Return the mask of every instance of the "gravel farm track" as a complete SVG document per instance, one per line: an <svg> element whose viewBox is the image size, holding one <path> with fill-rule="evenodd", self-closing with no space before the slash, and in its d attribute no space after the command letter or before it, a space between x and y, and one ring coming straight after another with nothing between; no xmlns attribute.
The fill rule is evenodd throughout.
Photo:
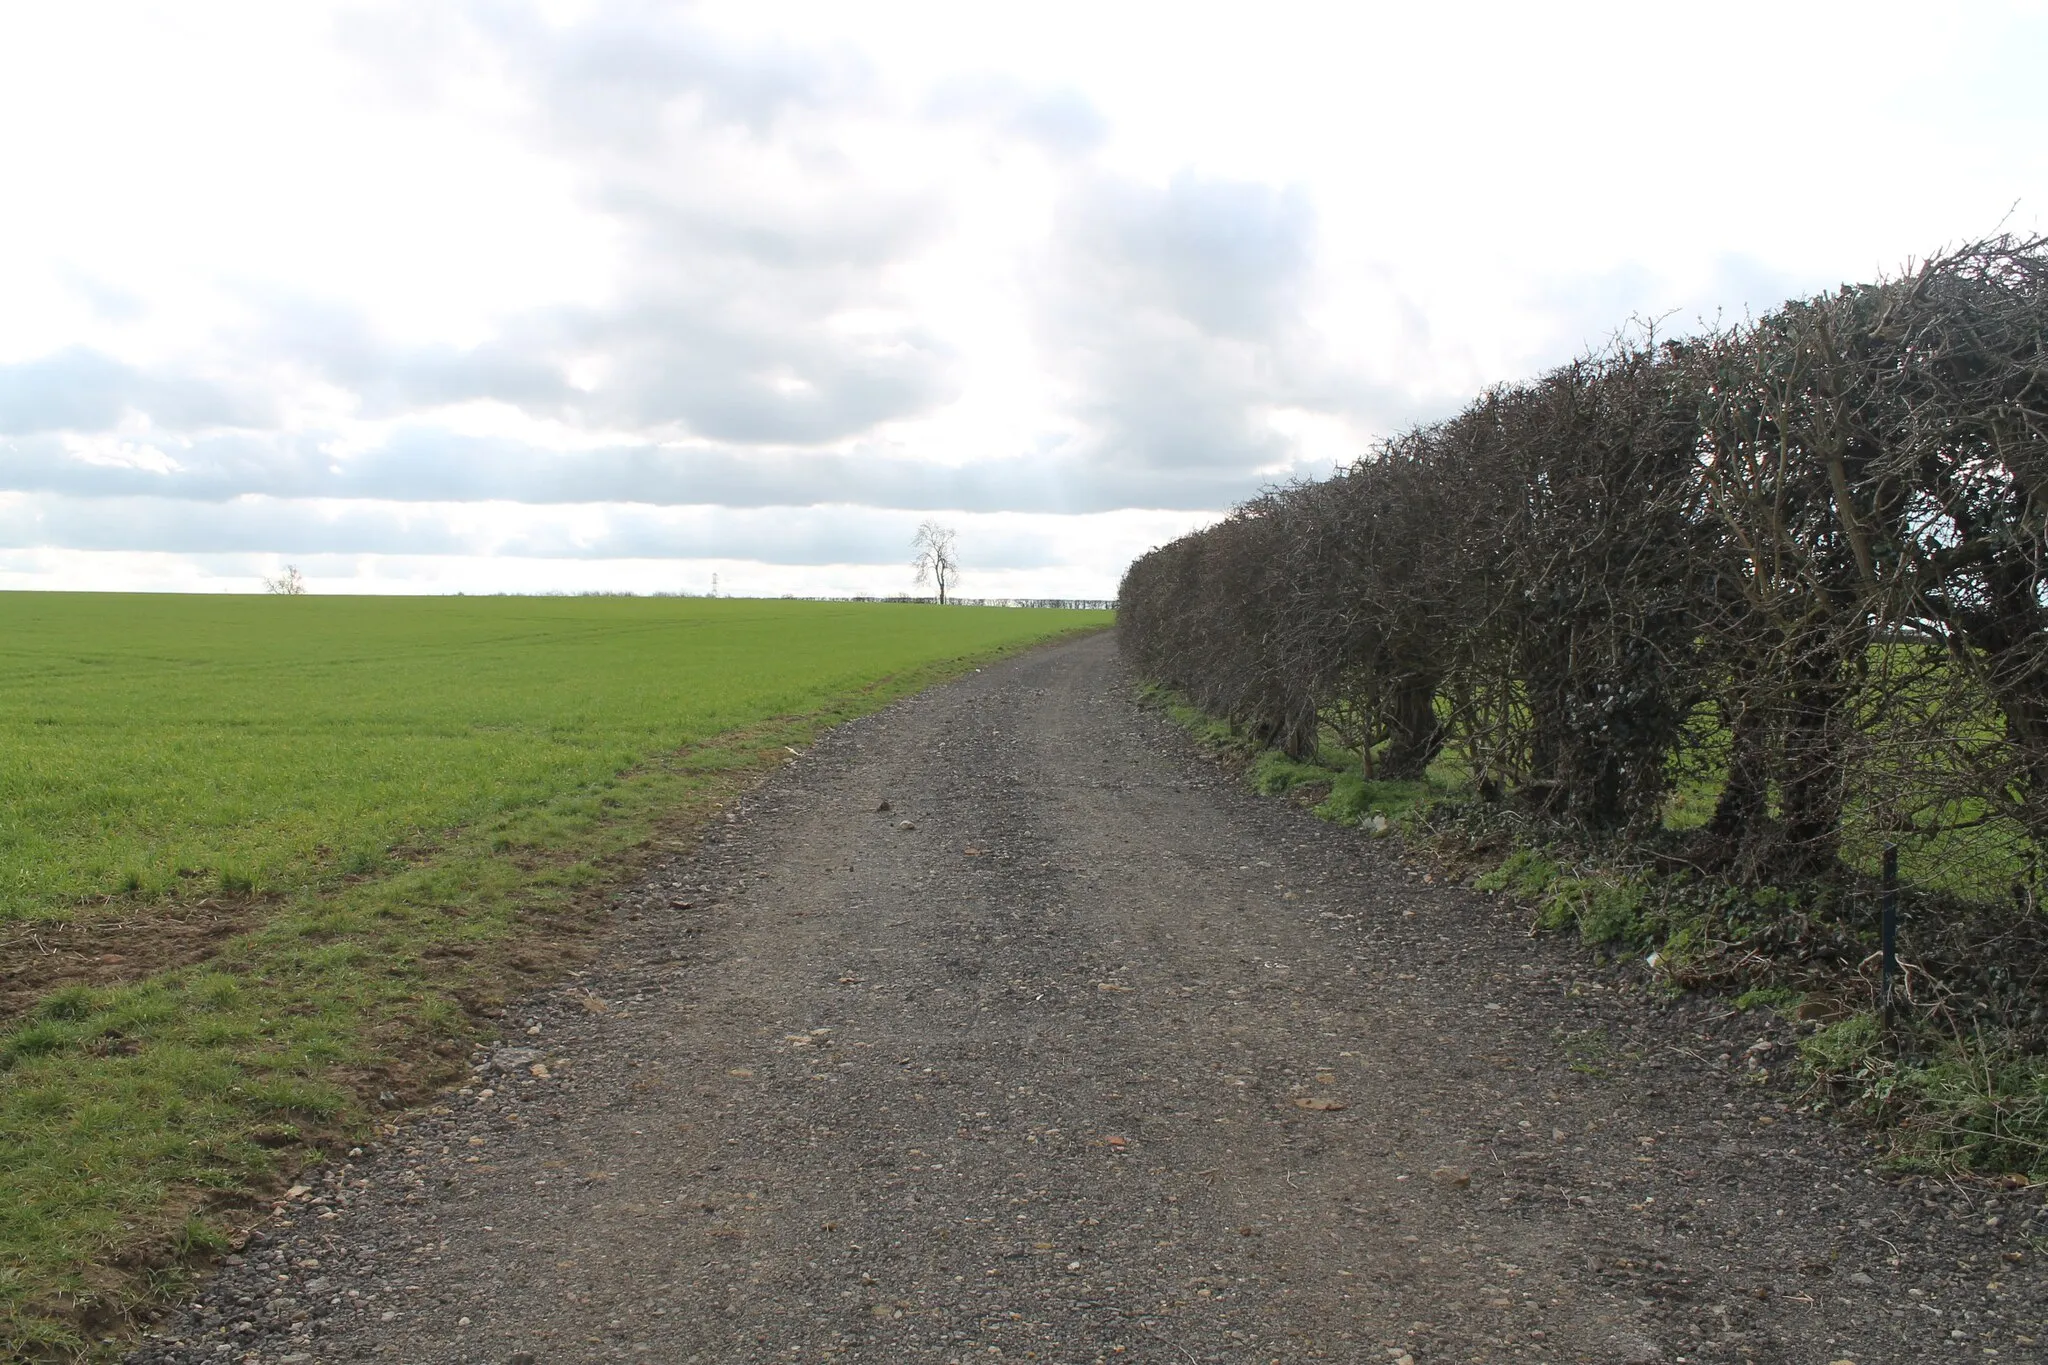
<svg viewBox="0 0 2048 1365"><path fill-rule="evenodd" d="M130 1362L869 1362L1040 1361L1071 1365L1589 1361L1909 1362L2048 1359L2048 1226L2039 1192L1885 1173L1857 1130L1799 1114L1783 1039L1718 999L1664 1000L1570 942L1530 939L1514 908L1432 880L1392 846L1251 793L1162 717L1139 707L1107 633L1021 655L835 731L622 896L602 949L576 978L515 1005L470 1086L349 1159L312 1173L190 1305L159 1321Z"/></svg>

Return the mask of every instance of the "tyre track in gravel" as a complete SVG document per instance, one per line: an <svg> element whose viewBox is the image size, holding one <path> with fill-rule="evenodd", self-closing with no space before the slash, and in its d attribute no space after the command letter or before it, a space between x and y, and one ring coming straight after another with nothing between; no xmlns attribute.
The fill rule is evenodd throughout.
<svg viewBox="0 0 2048 1365"><path fill-rule="evenodd" d="M1383 846L1246 793L1130 699L1108 635L1025 655L835 732L627 898L609 948L580 979L509 1012L511 1044L469 1089L364 1155L323 1173L197 1302L131 1358L139 1365L195 1361L955 1361L1144 1362L1834 1360L2039 1359L2048 1289L2024 1237L2048 1232L2026 1196L1904 1185L1867 1174L1854 1136L1802 1117L1713 1052L1718 1005L1658 1015L1562 947L1531 942L1489 901L1418 882Z"/></svg>

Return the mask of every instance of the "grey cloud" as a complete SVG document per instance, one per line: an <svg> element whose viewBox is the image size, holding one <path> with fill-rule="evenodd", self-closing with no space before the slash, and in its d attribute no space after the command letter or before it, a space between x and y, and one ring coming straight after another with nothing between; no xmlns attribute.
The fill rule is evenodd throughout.
<svg viewBox="0 0 2048 1365"><path fill-rule="evenodd" d="M1191 471L1254 470L1285 460L1289 447L1283 436L1257 421L1255 405L1278 397L1266 381L1257 347L1232 340L1220 340L1167 319L1136 317L1105 323L1069 354L1086 368L1075 407L1093 428L1098 456L1115 465L1173 472L1177 480Z"/></svg>
<svg viewBox="0 0 2048 1365"><path fill-rule="evenodd" d="M729 307L727 299L695 307L673 298L645 303L619 313L569 319L566 325L614 358L614 370L584 402L587 411L607 425L643 428L673 424L704 438L750 444L819 444L856 435L879 424L931 410L952 397L951 350L933 335L908 327L865 338L835 335L824 320L777 311L775 317L746 316L746 306Z"/></svg>
<svg viewBox="0 0 2048 1365"><path fill-rule="evenodd" d="M757 284L778 283L801 299L826 301L863 282L863 276L900 260L932 238L944 211L941 205L913 196L863 192L857 187L822 175L805 186L809 197L798 203L745 203L707 192L705 186L622 169L597 191L601 200L634 233L645 277L672 295L703 287L703 255L723 265L764 272Z"/></svg>
<svg viewBox="0 0 2048 1365"><path fill-rule="evenodd" d="M693 21L687 5L634 0L602 5L566 22L552 22L537 6L517 0L472 0L467 4L423 6L399 0L353 5L337 20L336 35L389 95L424 106L438 102L450 72L481 64L493 68L536 100L541 133L558 142L638 145L656 139L679 114L767 133L783 114L859 98L872 89L872 75L857 54L780 43L738 44Z"/></svg>
<svg viewBox="0 0 2048 1365"><path fill-rule="evenodd" d="M143 303L135 294L111 284L91 273L72 266L61 271L65 284L88 303L101 318L116 322L130 321L141 316L144 311Z"/></svg>
<svg viewBox="0 0 2048 1365"><path fill-rule="evenodd" d="M83 462L47 438L0 443L0 485L19 491L82 497L144 497L220 502L248 493L284 499L337 498L446 502L495 501L535 504L626 503L752 507L828 505L921 511L1090 513L1132 507L1195 511L1223 509L1257 491L1261 479L1245 469L1183 469L1172 478L1075 454L1022 454L945 468L868 451L838 452L672 449L648 445L573 452L545 451L507 441L459 437L427 427L400 431L382 448L337 460L310 437L232 434L164 445L176 468L168 472Z"/></svg>
<svg viewBox="0 0 2048 1365"><path fill-rule="evenodd" d="M260 323L226 342L262 370L316 377L356 396L358 415L402 424L384 448L335 460L317 436L255 429L272 420L235 394L180 375L143 373L89 352L68 352L0 371L0 448L0 487L73 495L217 502L247 493L289 497L782 506L793 502L929 510L1213 510L1243 498L1289 458L1290 445L1258 418L1272 404L1385 416L1396 400L1334 367L1301 316L1313 281L1314 213L1296 190L1192 175L1149 187L1079 170L1034 288L1044 349L1071 399L1057 439L1020 432L1011 451L944 471L862 447L867 432L939 409L958 392L957 359L946 341L907 316L889 281L948 225L945 186L878 188L840 142L841 115L886 114L860 61L835 52L730 45L669 5L614 4L570 25L552 26L522 4L474 4L455 19L436 7L399 6L349 19L351 40L415 99L432 100L445 71L490 64L530 98L533 136L571 160L591 202L613 217L627 246L617 300L514 315L480 346L423 346L394 342L348 306L315 298L249 297ZM1080 95L983 77L935 93L924 118L972 123L1074 158L1104 137L1102 115ZM590 430L627 433L614 448L563 454L434 430L435 408L487 399ZM164 473L82 462L34 433L106 429L146 411L176 467Z"/></svg>
<svg viewBox="0 0 2048 1365"><path fill-rule="evenodd" d="M537 415L598 428L678 432L740 444L816 445L853 437L883 422L914 416L945 403L955 390L952 349L931 333L909 326L861 337L836 334L825 316L809 316L772 278L762 280L766 303L729 286L748 271L726 269L727 289L685 297L654 284L648 296L614 309L556 309L511 320L493 340L473 348L396 346L372 335L359 316L315 302L275 303L265 332L243 343L251 350L287 358L354 394L365 417L389 418L480 398L505 402ZM569 382L573 363L587 356L603 361L602 377L587 391Z"/></svg>
<svg viewBox="0 0 2048 1365"><path fill-rule="evenodd" d="M1077 411L1095 432L1084 444L1087 455L1119 467L1172 471L1176 482L1194 473L1247 482L1256 471L1286 464L1291 444L1258 419L1263 406L1299 407L1356 415L1390 427L1409 411L1406 397L1337 369L1302 316L1313 275L1314 214L1298 191L1184 175L1159 188L1104 180L1089 182L1066 206L1051 254L1041 327L1048 352L1070 381Z"/></svg>
<svg viewBox="0 0 2048 1365"><path fill-rule="evenodd" d="M752 559L790 565L905 564L915 519L906 512L811 509L731 510L680 518L646 507L608 508L597 525L577 517L533 517L521 526L465 526L442 509L369 502L326 504L244 498L216 505L147 497L77 499L53 496L0 503L0 549L61 548L199 554L246 553L292 554L479 555L583 559L636 558ZM1038 535L990 526L975 536L972 559L976 569L1034 569L1057 564Z"/></svg>
<svg viewBox="0 0 2048 1365"><path fill-rule="evenodd" d="M948 82L933 93L926 106L926 115L941 121L971 122L1039 146L1060 156L1077 157L1095 149L1106 139L1110 125L1099 109L1081 92L1068 88L1033 89L1001 75L991 75Z"/></svg>
<svg viewBox="0 0 2048 1365"><path fill-rule="evenodd" d="M1263 342L1296 319L1312 265L1314 215L1301 191L1182 174L1160 189L1119 182L1098 183L1071 205L1063 230L1080 255L1078 264L1120 300L1176 314L1207 333Z"/></svg>
<svg viewBox="0 0 2048 1365"><path fill-rule="evenodd" d="M481 398L493 398L538 412L556 413L573 394L560 345L537 344L533 337L501 336L469 349L446 346L401 347L376 335L359 313L315 300L270 300L265 324L256 334L241 339L244 349L287 360L354 394L365 416L384 417Z"/></svg>
<svg viewBox="0 0 2048 1365"><path fill-rule="evenodd" d="M550 127L560 136L615 146L643 139L679 112L678 105L711 121L742 126L765 135L787 113L849 103L868 94L873 84L865 63L853 54L780 43L738 45L694 24L673 4L619 4L563 26L548 25L527 6L492 4L476 6L472 12L480 30L497 40L513 69L528 78L547 106Z"/></svg>
<svg viewBox="0 0 2048 1365"><path fill-rule="evenodd" d="M275 419L264 403L200 379L173 373L149 374L91 349L75 347L32 360L0 366L0 433L17 434L58 431L101 432L115 428L132 413L144 413L160 424L184 431L219 426L258 426Z"/></svg>
<svg viewBox="0 0 2048 1365"><path fill-rule="evenodd" d="M0 430L16 433L62 430L101 431L115 427L131 408L142 383L134 370L98 353L79 347L39 359L0 367Z"/></svg>
<svg viewBox="0 0 2048 1365"><path fill-rule="evenodd" d="M943 225L947 212L938 191L880 190L840 147L839 119L875 105L873 76L856 55L779 43L741 44L701 27L685 9L651 2L602 5L568 23L552 24L527 3L472 3L452 19L407 7L352 15L349 40L378 70L393 64L410 98L431 99L432 71L418 69L418 51L444 54L450 70L481 63L499 70L528 100L531 135L571 161L590 200L617 222L627 246L627 291L608 306L551 309L507 320L491 343L468 350L384 345L344 310L309 301L275 303L276 323L251 345L277 348L360 398L365 415L393 416L469 399L494 399L573 424L755 444L824 444L933 410L958 391L951 349L914 323L872 325L857 334L834 325L845 314L891 315L890 268L914 255ZM569 383L575 365L596 359L601 377L588 392Z"/></svg>

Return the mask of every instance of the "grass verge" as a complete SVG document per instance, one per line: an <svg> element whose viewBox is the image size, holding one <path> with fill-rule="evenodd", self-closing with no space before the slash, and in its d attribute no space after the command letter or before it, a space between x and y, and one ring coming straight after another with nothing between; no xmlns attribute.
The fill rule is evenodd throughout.
<svg viewBox="0 0 2048 1365"><path fill-rule="evenodd" d="M1140 693L1219 757L1240 765L1255 791L1293 799L1323 819L1405 837L1411 852L1478 891L1506 896L1531 910L1532 933L1571 933L1598 959L1628 958L1657 989L1721 991L1740 1009L1769 1009L1802 1035L1797 1070L1820 1104L1867 1122L1887 1136L1892 1163L1905 1168L2048 1182L2048 1003L2041 986L2048 963L2048 930L2039 914L2001 914L1933 894L1908 899L1901 934L1913 949L1904 965L1901 1002L1888 1026L1873 1011L1877 938L1874 889L1854 877L1796 887L1734 886L1617 840L1603 843L1474 797L1452 761L1441 762L1423 782L1367 782L1354 755L1327 750L1311 761L1291 760L1165 689L1147 686Z"/></svg>
<svg viewBox="0 0 2048 1365"><path fill-rule="evenodd" d="M80 1361L115 1357L136 1318L185 1291L194 1272L260 1215L297 1170L458 1076L473 1041L489 1033L504 1002L555 977L588 952L614 888L665 843L690 840L701 820L830 728L1023 646L1012 644L900 672L838 696L824 707L718 734L498 817L414 841L380 875L286 892L254 928L226 940L209 960L121 984L65 987L44 998L0 1036L0 1335L13 1359Z"/></svg>

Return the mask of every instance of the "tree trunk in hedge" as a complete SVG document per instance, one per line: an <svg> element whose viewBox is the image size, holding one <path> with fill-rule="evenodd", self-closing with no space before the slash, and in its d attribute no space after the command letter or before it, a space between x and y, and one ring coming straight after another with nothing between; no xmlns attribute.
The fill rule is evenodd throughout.
<svg viewBox="0 0 2048 1365"><path fill-rule="evenodd" d="M1830 682L1812 682L1795 689L1789 699L1779 786L1784 867L1793 876L1824 876L1836 869L1845 788L1842 747L1843 689Z"/></svg>
<svg viewBox="0 0 2048 1365"><path fill-rule="evenodd" d="M1430 677L1405 679L1393 688L1388 720L1390 738L1386 754L1377 766L1378 775L1391 780L1420 780L1441 751L1444 739L1444 728L1436 710L1437 679Z"/></svg>
<svg viewBox="0 0 2048 1365"><path fill-rule="evenodd" d="M1707 829L1712 836L1732 844L1748 843L1761 835L1769 819L1769 790L1771 766L1767 728L1754 710L1744 710L1726 724L1730 734L1730 752L1725 780Z"/></svg>
<svg viewBox="0 0 2048 1365"><path fill-rule="evenodd" d="M1991 695L2003 714L2007 743L2013 758L2011 789L2022 810L2021 820L2035 840L2048 839L2048 643L2048 615L2041 607L2042 575L2036 564L2042 548L2038 533L2032 536L2014 535L2020 550L1991 565L1987 628L1972 632L1987 658Z"/></svg>
<svg viewBox="0 0 2048 1365"><path fill-rule="evenodd" d="M1313 699L1304 697L1292 700L1283 711L1275 744L1290 758L1299 762L1313 762L1320 750L1320 719L1317 706Z"/></svg>

